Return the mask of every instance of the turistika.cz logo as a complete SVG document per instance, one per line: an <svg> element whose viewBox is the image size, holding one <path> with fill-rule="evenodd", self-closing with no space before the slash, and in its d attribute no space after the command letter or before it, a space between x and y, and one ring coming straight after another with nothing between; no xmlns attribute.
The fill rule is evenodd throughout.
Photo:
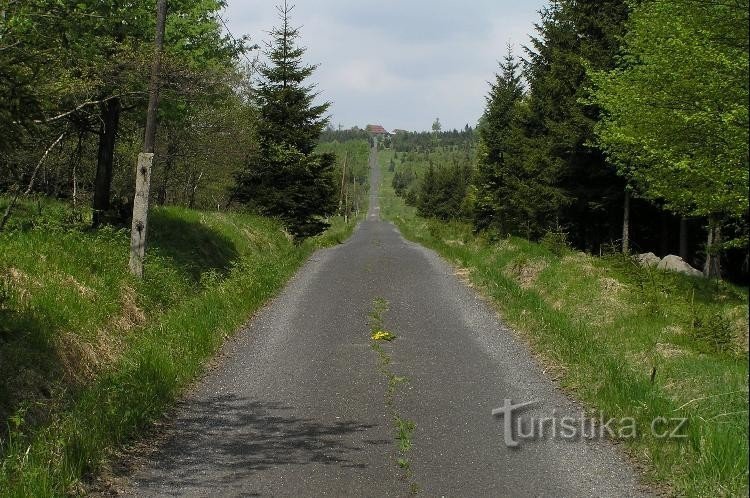
<svg viewBox="0 0 750 498"><path fill-rule="evenodd" d="M567 415L560 416L554 408L550 417L522 417L521 413L526 409L539 405L539 401L532 401L515 404L509 399L505 399L502 406L493 410L492 415L503 419L503 436L505 445L509 447L519 447L522 440L556 439L568 440L589 439L633 439L639 437L639 429L634 418L626 417L618 419L605 417L603 413L596 417L575 417ZM649 428L652 435L660 439L681 439L686 437L687 418L656 417L652 420Z"/></svg>

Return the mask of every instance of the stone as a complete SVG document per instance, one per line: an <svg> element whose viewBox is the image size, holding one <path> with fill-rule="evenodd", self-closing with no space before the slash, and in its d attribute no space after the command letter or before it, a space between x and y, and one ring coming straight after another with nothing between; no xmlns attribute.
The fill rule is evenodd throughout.
<svg viewBox="0 0 750 498"><path fill-rule="evenodd" d="M661 259L652 252L647 253L639 254L635 257L642 266L656 266L660 263Z"/></svg>
<svg viewBox="0 0 750 498"><path fill-rule="evenodd" d="M675 255L667 255L658 263L657 268L664 270L672 271L692 276L703 276L702 272L692 267L680 257Z"/></svg>

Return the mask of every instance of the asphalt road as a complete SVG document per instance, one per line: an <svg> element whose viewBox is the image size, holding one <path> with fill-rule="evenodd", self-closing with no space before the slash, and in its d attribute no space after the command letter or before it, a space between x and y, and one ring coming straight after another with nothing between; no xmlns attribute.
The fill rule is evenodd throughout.
<svg viewBox="0 0 750 498"><path fill-rule="evenodd" d="M379 219L377 192L373 189L368 215L348 243L317 252L288 284L283 292L249 323L225 348L220 361L180 404L152 453L126 478L125 493L137 496L411 496L481 497L494 496L630 496L642 494L635 472L613 444L601 439L550 437L523 440L516 434L517 448L504 445L504 417L491 415L508 398L514 403L537 401L518 416L529 427L532 417L571 416L580 419L577 408L545 375L526 347L503 324L489 305L455 275L455 270L433 252L403 239L393 225ZM369 319L375 299L386 299L389 309L382 314L383 327L397 335L397 339L382 345L388 364L371 347ZM408 451L400 454L394 423L394 416L415 424ZM389 404L387 395L389 375L401 377ZM372 185L379 184L378 168L373 166Z"/></svg>

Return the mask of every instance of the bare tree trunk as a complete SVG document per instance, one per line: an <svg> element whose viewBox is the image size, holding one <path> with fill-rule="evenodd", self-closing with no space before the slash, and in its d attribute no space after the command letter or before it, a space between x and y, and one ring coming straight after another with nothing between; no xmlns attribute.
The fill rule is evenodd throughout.
<svg viewBox="0 0 750 498"><path fill-rule="evenodd" d="M77 207L77 193L78 189L77 174L77 170L81 162L82 155L83 139L84 135L82 131L79 130L78 135L78 141L74 155L71 168L72 197L72 205L75 210Z"/></svg>
<svg viewBox="0 0 750 498"><path fill-rule="evenodd" d="M631 195L629 189L626 188L624 195L623 220L622 241L622 251L625 255L629 254L630 250L630 211Z"/></svg>
<svg viewBox="0 0 750 498"><path fill-rule="evenodd" d="M194 209L196 194L203 176L203 171L201 171L195 180L192 184L189 195L189 200L188 207L191 209Z"/></svg>
<svg viewBox="0 0 750 498"><path fill-rule="evenodd" d="M93 227L99 227L104 219L104 215L110 208L111 187L116 139L119 126L119 121L122 108L120 98L113 98L101 104L101 127L99 137L99 146L97 158L97 166L94 189L93 212Z"/></svg>
<svg viewBox="0 0 750 498"><path fill-rule="evenodd" d="M721 278L720 250L719 250L721 242L721 229L719 224L715 217L711 216L709 219L708 233L706 249L706 259L703 272L705 277L710 278Z"/></svg>
<svg viewBox="0 0 750 498"><path fill-rule="evenodd" d="M177 153L177 144L171 133L168 137L167 152L165 159L163 173L160 186L157 193L157 203L161 206L165 205L167 201L167 194L168 186L172 171L174 170L175 156Z"/></svg>
<svg viewBox="0 0 750 498"><path fill-rule="evenodd" d="M688 231L687 218L683 216L680 220L679 248L679 255L683 260L687 261L689 256L688 243Z"/></svg>

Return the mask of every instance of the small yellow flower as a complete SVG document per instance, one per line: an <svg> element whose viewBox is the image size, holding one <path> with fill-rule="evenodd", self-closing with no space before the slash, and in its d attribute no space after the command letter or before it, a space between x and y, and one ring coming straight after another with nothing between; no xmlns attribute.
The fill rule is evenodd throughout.
<svg viewBox="0 0 750 498"><path fill-rule="evenodd" d="M378 331L374 331L371 335L371 339L377 341L391 341L397 337L390 332L382 330Z"/></svg>

